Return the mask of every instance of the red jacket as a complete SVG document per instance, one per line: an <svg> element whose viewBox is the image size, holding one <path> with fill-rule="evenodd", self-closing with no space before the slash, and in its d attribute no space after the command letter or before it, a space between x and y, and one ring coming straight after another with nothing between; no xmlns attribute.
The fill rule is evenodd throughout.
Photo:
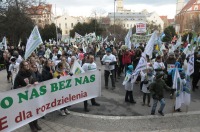
<svg viewBox="0 0 200 132"><path fill-rule="evenodd" d="M123 65L128 64L132 63L131 62L131 59L134 54L135 53L131 52L127 51L129 52L124 53L122 57L122 61Z"/></svg>

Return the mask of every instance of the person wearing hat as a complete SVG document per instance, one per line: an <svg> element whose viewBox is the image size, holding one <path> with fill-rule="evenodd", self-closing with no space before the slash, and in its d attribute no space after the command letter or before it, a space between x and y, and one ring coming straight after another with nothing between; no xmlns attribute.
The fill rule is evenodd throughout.
<svg viewBox="0 0 200 132"><path fill-rule="evenodd" d="M115 82L114 78L115 70L114 72L116 61L116 57L111 53L111 49L109 48L107 48L106 51L106 55L103 56L102 60L101 60L103 65L105 65L105 71L104 75L105 81L105 88L108 89L108 82L109 76L110 76L112 84L112 90L116 89L115 88Z"/></svg>
<svg viewBox="0 0 200 132"><path fill-rule="evenodd" d="M158 111L159 114L163 116L164 116L163 109L164 111L165 104L164 93L164 89L168 90L172 90L171 88L167 86L163 79L162 79L164 74L162 73L158 73L157 72L156 77L155 81L149 86L149 89L152 95L153 100L153 104L151 112L151 115L155 115L155 113L158 101L160 102L160 107Z"/></svg>
<svg viewBox="0 0 200 132"><path fill-rule="evenodd" d="M166 71L169 72L170 68L173 67L175 68L176 59L174 53L175 52L169 52L169 55L166 61L165 60ZM166 80L166 84L170 87L172 87L173 83L172 75L168 74Z"/></svg>
<svg viewBox="0 0 200 132"><path fill-rule="evenodd" d="M129 80L125 85L126 94L125 97L125 102L129 102L135 104L136 102L133 98L133 83L131 83L131 77ZM128 74L132 75L133 71L133 65L129 65L126 72L126 76Z"/></svg>

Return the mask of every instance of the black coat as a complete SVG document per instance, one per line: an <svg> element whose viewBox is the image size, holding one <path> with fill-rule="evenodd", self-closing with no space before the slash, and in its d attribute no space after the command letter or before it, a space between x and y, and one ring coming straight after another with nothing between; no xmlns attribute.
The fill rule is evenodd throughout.
<svg viewBox="0 0 200 132"><path fill-rule="evenodd" d="M50 72L50 68L46 66L44 66L42 72L42 81L46 81L47 80L53 79L53 76Z"/></svg>
<svg viewBox="0 0 200 132"><path fill-rule="evenodd" d="M36 78L37 83L38 82L42 82L43 81L42 76L38 71L33 73L33 77Z"/></svg>
<svg viewBox="0 0 200 132"><path fill-rule="evenodd" d="M36 78L35 79L33 73L29 71L30 72L25 72L19 71L17 75L16 76L14 83L13 89L22 88L20 87L25 87L27 85L25 81L23 80L26 78L30 79L29 80L30 85L31 84L35 84L33 83L37 81Z"/></svg>

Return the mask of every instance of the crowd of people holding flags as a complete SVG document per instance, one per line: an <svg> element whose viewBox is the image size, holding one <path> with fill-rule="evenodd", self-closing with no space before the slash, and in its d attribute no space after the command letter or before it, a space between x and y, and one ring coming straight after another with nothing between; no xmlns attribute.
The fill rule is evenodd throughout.
<svg viewBox="0 0 200 132"><path fill-rule="evenodd" d="M25 47L4 46L1 52L2 66L1 68L5 67L7 71L7 80L12 83L12 89L20 88L25 86L36 85L41 82L55 78L59 78L62 76L74 76L72 75L97 70L97 66L95 62L95 58L98 54L100 61L104 68L105 89L109 89L109 77L111 80L111 90L115 90L117 81L124 79L123 84L126 91L125 102L135 104L137 100L134 100L134 83L140 83L140 89L143 94L143 107L147 104L148 108L152 106L151 114L154 115L156 111L157 103L160 102L161 106L158 113L164 116L163 110L165 106L164 94L166 93L164 89L170 91L170 97L176 99L174 109L176 111L181 111L181 104L190 105L191 90L195 91L199 87L197 86L200 76L200 50L198 42L192 44L182 45L181 35L178 40L171 44L167 43L160 43L156 30L152 35L150 39L147 43L133 44L130 39L132 35L132 31L129 31L125 39L125 44L122 42L109 42L105 39L101 41L97 41L96 37L92 37L91 42L87 42L86 37L77 34L78 42L64 42L48 45L42 42L38 29L35 27ZM37 123L37 121L34 121L29 124L32 131L42 130L41 128ZM66 107L61 109L60 108L61 115L71 114ZM93 106L101 106L95 99L90 99ZM87 101L84 101L84 111L89 112ZM183 68L186 63L187 65L187 69ZM153 99L153 103L151 103L151 96ZM190 79L192 76L192 86Z"/></svg>

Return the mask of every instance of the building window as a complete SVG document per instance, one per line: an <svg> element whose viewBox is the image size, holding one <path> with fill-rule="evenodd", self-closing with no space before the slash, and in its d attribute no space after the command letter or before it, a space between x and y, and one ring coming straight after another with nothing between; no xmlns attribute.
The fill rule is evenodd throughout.
<svg viewBox="0 0 200 132"><path fill-rule="evenodd" d="M68 31L66 29L65 34L68 34Z"/></svg>
<svg viewBox="0 0 200 132"><path fill-rule="evenodd" d="M196 5L194 8L194 10L198 10L198 6Z"/></svg>
<svg viewBox="0 0 200 132"><path fill-rule="evenodd" d="M124 26L125 28L125 23Z"/></svg>
<svg viewBox="0 0 200 132"><path fill-rule="evenodd" d="M64 19L67 20L67 18Z"/></svg>
<svg viewBox="0 0 200 132"><path fill-rule="evenodd" d="M67 28L67 23L65 23L65 28Z"/></svg>
<svg viewBox="0 0 200 132"><path fill-rule="evenodd" d="M71 28L73 28L73 23L71 23Z"/></svg>
<svg viewBox="0 0 200 132"><path fill-rule="evenodd" d="M132 27L132 24L129 26Z"/></svg>
<svg viewBox="0 0 200 132"><path fill-rule="evenodd" d="M39 19L38 22L39 23L43 22Z"/></svg>
<svg viewBox="0 0 200 132"><path fill-rule="evenodd" d="M129 24L127 24L127 27L129 27Z"/></svg>
<svg viewBox="0 0 200 132"><path fill-rule="evenodd" d="M61 28L61 23L59 23L59 28Z"/></svg>

